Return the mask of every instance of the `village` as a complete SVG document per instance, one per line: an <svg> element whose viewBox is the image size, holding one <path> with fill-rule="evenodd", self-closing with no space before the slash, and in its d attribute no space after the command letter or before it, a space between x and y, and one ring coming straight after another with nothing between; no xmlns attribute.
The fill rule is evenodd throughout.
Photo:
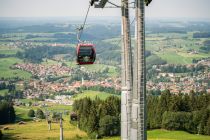
<svg viewBox="0 0 210 140"><path fill-rule="evenodd" d="M210 73L208 69L210 65L210 60L208 59L204 59L195 64L186 65L186 67L191 68L194 66L200 65L205 67L205 70L196 72L194 75L183 73L178 73L180 74L174 73L167 73L161 72L161 70L155 66L152 67L159 72L155 79L159 79L163 78L164 79L168 79L165 81L153 82L152 80L148 80L147 83L146 88L148 91L153 90L158 90L162 91L166 89L170 90L171 93L177 94L179 93L188 94L193 91L197 93L206 92L206 93L210 93Z"/></svg>
<svg viewBox="0 0 210 140"><path fill-rule="evenodd" d="M37 77L27 82L23 81L18 82L18 85L23 86L29 86L24 91L24 95L29 99L39 98L40 95L48 95L52 94L59 95L59 93L63 93L67 92L72 93L78 93L78 89L82 87L90 87L99 86L107 88L113 88L116 90L121 90L121 78L106 78L102 80L96 79L85 80L82 76L78 81L69 82L72 76L75 72L74 69L67 66L62 66L61 64L51 65L47 65L28 63L24 64L15 64L15 68L23 70L28 72ZM147 91L156 90L165 91L163 90L169 89L171 93L177 94L180 93L189 94L192 90L195 92L204 92L210 93L210 83L209 81L210 77L210 73L208 70L203 72L197 72L196 75L169 73L163 72L158 68L154 66L153 69L156 69L158 71L158 75L155 78L158 82L155 82L149 79L146 85ZM208 68L210 64L210 60L202 60L193 65L203 65ZM55 80L49 81L45 78L50 76L54 76L59 77L63 80ZM91 76L93 74L89 72L82 67L82 72L85 72ZM167 79L167 81L158 81L161 78ZM68 102L62 102L67 104L71 104ZM192 67L193 63L191 65L187 67ZM54 102L61 102L59 101L51 101Z"/></svg>
<svg viewBox="0 0 210 140"><path fill-rule="evenodd" d="M79 81L76 81L70 82L73 74L78 70L65 66L60 65L62 64L50 65L46 65L29 63L25 63L23 64L16 64L14 67L21 70L26 71L32 74L32 76L37 78L30 79L29 81L20 81L16 84L19 86L24 87L24 92L23 90L24 96L28 99L37 99L41 97L39 96L46 96L53 95L54 99L46 99L47 102L57 103L67 105L71 105L72 103L69 96L61 96L60 93L68 94L77 93L78 93L79 88L84 87L88 88L98 86L106 88L113 88L116 90L120 90L121 86L120 78L106 78L102 80L100 79L95 79L85 80L82 76ZM81 68L80 67L81 71L87 73L91 78L92 73L91 73L87 71L82 67ZM48 76L57 77L56 80L50 80L46 77L50 77Z"/></svg>

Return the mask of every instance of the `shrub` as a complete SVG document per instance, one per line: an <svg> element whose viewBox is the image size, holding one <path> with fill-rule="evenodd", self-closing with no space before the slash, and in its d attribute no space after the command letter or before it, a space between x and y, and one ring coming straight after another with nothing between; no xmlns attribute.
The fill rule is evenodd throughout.
<svg viewBox="0 0 210 140"><path fill-rule="evenodd" d="M35 113L33 109L30 109L28 113L28 116L31 117L35 117Z"/></svg>
<svg viewBox="0 0 210 140"><path fill-rule="evenodd" d="M37 109L36 116L36 117L40 119L44 119L45 117L43 111L41 109Z"/></svg>

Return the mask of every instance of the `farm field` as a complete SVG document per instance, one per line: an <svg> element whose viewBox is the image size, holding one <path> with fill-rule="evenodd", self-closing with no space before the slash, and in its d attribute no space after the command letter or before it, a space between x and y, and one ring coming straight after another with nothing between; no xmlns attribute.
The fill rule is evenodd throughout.
<svg viewBox="0 0 210 140"><path fill-rule="evenodd" d="M19 77L25 79L30 79L31 75L30 73L19 70L9 68L12 66L16 63L23 63L23 60L19 59L15 57L7 57L5 58L0 58L0 77L6 78ZM0 54L6 55L10 55L14 56L17 52L17 51L21 51L21 49L10 47L11 46L6 46L0 45Z"/></svg>
<svg viewBox="0 0 210 140"><path fill-rule="evenodd" d="M167 49L161 52L155 52L155 54L164 60L166 60L168 63L173 64L191 64L193 59L198 59L205 58L210 56L210 54L206 53L194 54L190 54L183 50L180 50L182 51L173 48Z"/></svg>
<svg viewBox="0 0 210 140"><path fill-rule="evenodd" d="M150 34L146 36L146 49L150 51L151 51L152 54L156 54L158 56L162 59L167 61L167 63L172 64L192 64L192 60L195 59L199 59L209 57L210 55L209 53L203 53L199 51L199 48L202 46L203 40L197 39L193 39L192 37L192 33L183 34L173 33L162 33L160 34Z"/></svg>
<svg viewBox="0 0 210 140"><path fill-rule="evenodd" d="M108 76L113 77L115 77L119 75L116 70L116 67L102 64L94 64L96 65L84 66L84 68L91 72L98 71L102 71L106 68L108 68Z"/></svg>
<svg viewBox="0 0 210 140"><path fill-rule="evenodd" d="M107 97L112 96L116 96L120 97L120 95L115 95L104 92L94 91L87 90L82 93L78 94L77 94L73 96L73 100L78 100L83 98L88 97L92 99L96 99L94 98L98 97L103 100L105 100Z"/></svg>
<svg viewBox="0 0 210 140"><path fill-rule="evenodd" d="M13 57L10 57L6 58L0 58L0 77L9 78L15 77L19 77L25 79L30 79L31 75L30 73L23 71L14 69L10 69L10 67L14 65L16 63L23 63L23 61L17 58Z"/></svg>
<svg viewBox="0 0 210 140"><path fill-rule="evenodd" d="M8 48L4 47L0 47L0 54L10 55L14 55L15 54L19 51L20 51L20 49Z"/></svg>
<svg viewBox="0 0 210 140"><path fill-rule="evenodd" d="M152 55L156 55L167 62L169 64L192 64L192 59L197 59L206 58L210 56L210 53L204 53L199 51L199 48L202 47L202 44L205 39L195 39L191 36L194 34L190 32L185 34L173 33L169 33L151 34L147 34L146 37L146 50L151 51ZM120 50L120 38L114 38L112 39L103 40L103 41L110 44L118 46ZM196 51L196 53L189 53L189 51ZM132 38L133 44L135 43L133 39Z"/></svg>

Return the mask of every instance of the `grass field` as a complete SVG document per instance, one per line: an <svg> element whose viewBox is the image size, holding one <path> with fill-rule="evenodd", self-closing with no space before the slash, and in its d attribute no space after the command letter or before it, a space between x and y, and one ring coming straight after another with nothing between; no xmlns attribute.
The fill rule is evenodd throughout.
<svg viewBox="0 0 210 140"><path fill-rule="evenodd" d="M170 64L192 64L192 60L195 59L199 59L209 57L210 55L209 53L203 53L199 52L199 48L203 45L197 45L199 44L203 44L201 43L205 40L195 39L192 38L192 34L188 33L188 34L166 33L162 34L150 34L146 36L146 50L150 50L153 54L155 54L164 60L165 60ZM198 51L196 52L199 54L191 54L187 52L190 50Z"/></svg>
<svg viewBox="0 0 210 140"><path fill-rule="evenodd" d="M210 140L210 136L199 135L193 134L188 133L183 131L175 131L159 130L150 130L152 131L147 131L148 139L149 140ZM107 138L103 138L105 139L108 140L120 140L120 137L111 137Z"/></svg>
<svg viewBox="0 0 210 140"><path fill-rule="evenodd" d="M86 69L91 72L97 71L95 72L100 71L101 71L106 68L109 68L108 75L112 77L115 76L119 75L119 73L117 73L116 68L117 67L102 64L93 64L95 65L90 65L86 66L88 65L84 66L85 68Z"/></svg>
<svg viewBox="0 0 210 140"><path fill-rule="evenodd" d="M5 90L0 90L0 96L4 96L6 92L7 93L8 93L8 89L3 89Z"/></svg>
<svg viewBox="0 0 210 140"><path fill-rule="evenodd" d="M121 96L111 94L104 92L102 92L96 91L87 90L82 93L74 95L73 98L75 100L81 99L87 97L92 98L90 99L95 99L97 95L100 99L104 100L108 97L111 96L115 96L119 97Z"/></svg>
<svg viewBox="0 0 210 140"><path fill-rule="evenodd" d="M46 120L42 120L41 122L31 122L33 121L28 122L27 121L25 125L20 125L16 124L6 125L10 129L8 130L3 131L4 136L3 139L6 140L20 140L24 139L35 140L57 140L59 139L60 131L60 127L59 123L52 123L51 127L52 129L50 132L48 129L48 125ZM87 138L87 134L76 127L70 124L67 116L65 116L64 119L63 124L64 136L65 140L74 140L82 138L86 139Z"/></svg>
<svg viewBox="0 0 210 140"><path fill-rule="evenodd" d="M173 52L174 51L167 51L169 52L157 53L157 54L161 59L162 57L162 59L167 61L167 63L178 64L187 64L192 63L192 59L190 58L179 55L178 54Z"/></svg>
<svg viewBox="0 0 210 140"><path fill-rule="evenodd" d="M5 55L12 54L16 54L18 50L14 49L15 50L11 49L13 50L9 49L2 49L4 50L0 49L0 54L7 54Z"/></svg>
<svg viewBox="0 0 210 140"><path fill-rule="evenodd" d="M45 109L53 111L54 110L66 110L71 111L72 110L72 106L66 105L60 105L56 104L55 106L55 104L51 104L50 106L42 108L40 109Z"/></svg>
<svg viewBox="0 0 210 140"><path fill-rule="evenodd" d="M28 112L30 109L29 108L19 107L15 106L15 110L16 116L16 118L17 116L16 121L23 121L21 120L25 121L32 120L31 118L27 116Z"/></svg>
<svg viewBox="0 0 210 140"><path fill-rule="evenodd" d="M31 122L33 121L28 122L24 125L13 124L9 125L4 125L0 127L5 127L5 126L9 127L9 130L3 130L4 137L2 138L5 140L20 140L24 139L37 140L55 140L59 139L59 124L57 123L52 123L52 130L50 131L48 130L48 126L46 121L42 119L42 122ZM148 140L209 140L210 136L197 135L188 133L183 131L177 131L157 130L147 131L148 135ZM70 124L68 118L67 120L67 116L65 116L63 125L64 129L64 139L69 140L73 140L82 139L87 140L90 138L88 138L86 133L80 130L71 124ZM109 137L103 139L105 140L120 140L119 136L115 137Z"/></svg>
<svg viewBox="0 0 210 140"><path fill-rule="evenodd" d="M10 58L0 58L0 77L9 78L14 77L18 77L26 79L29 79L31 76L31 74L27 72L15 69L15 70L9 68L12 66L16 63L23 63L23 61L17 58L13 57L8 57Z"/></svg>
<svg viewBox="0 0 210 140"><path fill-rule="evenodd" d="M163 51L165 52L160 52L156 53L158 56L164 60L165 60L170 64L191 64L193 59L198 59L205 58L210 56L210 54L190 54L186 52L178 52L174 49L168 49L167 52Z"/></svg>
<svg viewBox="0 0 210 140"><path fill-rule="evenodd" d="M119 46L120 48L121 42L121 38L119 37L120 38L115 38L103 40L103 42L112 44L113 45Z"/></svg>
<svg viewBox="0 0 210 140"><path fill-rule="evenodd" d="M36 37L38 38L25 39L28 41L57 41L55 40L57 39L53 38L48 37L50 38L44 37Z"/></svg>
<svg viewBox="0 0 210 140"><path fill-rule="evenodd" d="M158 34L147 34L146 37L146 50L148 50L155 54L164 60L165 60L170 64L192 64L192 60L194 59L198 59L205 58L210 56L210 54L207 54L199 52L199 49L201 46L197 44L203 44L201 43L205 40L200 39L196 39L192 38L192 33L183 34L175 33L160 33ZM120 38L115 38L111 39L103 40L105 42L110 43L114 45L120 45ZM198 52L198 54L190 54L186 52L190 50L194 50ZM133 39L132 41L133 45L135 43Z"/></svg>
<svg viewBox="0 0 210 140"><path fill-rule="evenodd" d="M149 140L210 140L210 136L199 135L193 134L188 133L183 131L171 131L163 130L157 129L159 130L153 130L147 131L148 139ZM120 140L120 137L112 137L110 138L104 138L107 140Z"/></svg>
<svg viewBox="0 0 210 140"><path fill-rule="evenodd" d="M149 140L210 140L210 136L206 136L200 135L192 134L182 131L175 131L159 130L151 130L153 131L148 131L148 136Z"/></svg>
<svg viewBox="0 0 210 140"><path fill-rule="evenodd" d="M0 45L0 54L11 55L13 55L17 53L17 51L21 51L21 49L12 47L13 46L8 46Z"/></svg>
<svg viewBox="0 0 210 140"><path fill-rule="evenodd" d="M3 130L4 135L3 139L6 140L20 140L24 139L37 140L55 140L59 139L60 130L59 127L59 123L52 123L52 129L50 132L48 129L47 121L45 120L40 121L42 122L36 122L32 121L32 118L28 117L27 114L28 112L31 108L35 110L40 107L29 107L19 106L15 106L15 110L17 117L17 122L18 122L22 120L27 122L26 123L25 125L14 124L4 125L0 125L0 129L1 128L6 126L9 127L9 130ZM69 123L69 115L63 115L63 120L64 118L63 124L64 132L64 136L66 140L74 140L82 138L86 139L87 138L87 134L76 127ZM47 109L51 110L62 109L65 107L62 105L54 105ZM71 107L68 106L68 109L71 110ZM42 110L44 110L43 107Z"/></svg>
<svg viewBox="0 0 210 140"><path fill-rule="evenodd" d="M67 105L53 104L49 104L49 105L45 107L35 106L29 107L31 106L27 107L29 106L15 106L15 108L16 114L19 120L28 120L32 119L27 116L29 110L32 109L33 109L35 112L38 108L43 110L43 111L47 110L49 111L53 111L57 112L59 110L66 110L70 111L72 110L72 106Z"/></svg>

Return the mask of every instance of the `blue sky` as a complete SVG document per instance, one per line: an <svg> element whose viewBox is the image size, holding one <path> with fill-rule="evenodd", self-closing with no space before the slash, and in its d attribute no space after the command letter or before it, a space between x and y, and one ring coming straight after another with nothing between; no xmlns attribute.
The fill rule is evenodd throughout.
<svg viewBox="0 0 210 140"><path fill-rule="evenodd" d="M56 17L77 16L84 16L88 6L89 0L0 0L0 17ZM210 0L153 0L152 4L148 7L146 7L146 17L153 17L158 18L167 17L171 18L175 17L180 18L186 17L191 18L206 18L210 19ZM120 9L97 9L91 8L90 16L120 16ZM121 0L109 0L115 3L120 4ZM134 13L134 10L131 10L131 13Z"/></svg>

